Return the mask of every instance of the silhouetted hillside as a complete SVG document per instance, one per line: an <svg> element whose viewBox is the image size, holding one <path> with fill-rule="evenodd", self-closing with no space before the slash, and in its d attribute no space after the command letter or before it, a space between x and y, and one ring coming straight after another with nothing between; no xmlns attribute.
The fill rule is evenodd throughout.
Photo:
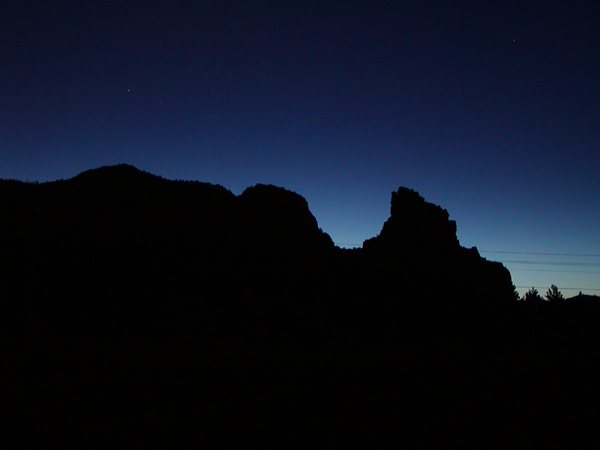
<svg viewBox="0 0 600 450"><path fill-rule="evenodd" d="M427 202L415 191L405 188L401 188L392 194L390 216L377 237L365 241L363 245L365 256L374 267L373 276L378 278L377 285L393 290L385 295L392 298L400 293L422 303L435 302L449 307L486 308L510 301L513 288L510 273L502 264L488 261L481 257L476 248L468 249L461 247L456 236L456 223L450 219L447 211L436 205ZM394 279L394 286L388 283ZM402 293L397 292L400 285Z"/></svg>
<svg viewBox="0 0 600 450"><path fill-rule="evenodd" d="M231 326L241 329L276 323L289 330L298 322L321 313L339 318L353 316L365 322L378 315L399 314L412 303L438 301L467 303L465 286L481 285L481 290L468 288L468 292L489 292L490 297L508 298L511 286L509 273L499 264L487 263L473 250L469 252L458 245L455 223L448 220L447 212L423 200L418 194L403 188L392 195L391 216L378 237L366 242L364 251L340 251L319 228L304 198L282 188L260 185L246 189L238 198L222 187L203 183L166 180L125 165L89 170L69 180L40 184L3 182L4 216L2 234L6 242L3 263L7 270L7 296L26 319L59 334L71 329L92 334L175 333L175 328L202 335L204 328L219 333Z"/></svg>
<svg viewBox="0 0 600 450"><path fill-rule="evenodd" d="M57 334L73 328L79 333L116 334L146 332L159 333L165 326L171 334L180 322L194 317L212 328L224 314L229 319L248 313L247 308L272 301L271 297L297 296L311 285L302 278L313 270L312 260L334 249L331 239L319 229L303 198L282 188L258 185L247 189L239 198L220 186L196 182L169 181L125 165L87 171L69 180L40 184L2 181L2 239L5 250L2 257L4 296L21 319L9 324L22 323L23 317L37 321L38 328L51 327Z"/></svg>
<svg viewBox="0 0 600 450"><path fill-rule="evenodd" d="M572 303L600 303L600 298L596 295L588 295L582 294L581 292L576 296L565 299L568 301Z"/></svg>
<svg viewBox="0 0 600 450"><path fill-rule="evenodd" d="M597 297L580 296L561 302L515 302L510 274L501 264L482 259L476 249L461 248L456 236L456 225L446 211L404 187L392 194L391 213L378 236L364 242L364 249L342 250L319 227L304 198L280 187L257 185L236 196L225 188L206 183L166 180L125 165L93 169L68 180L39 184L0 179L0 292L4 362L8 365L5 402L23 443L37 444L61 437L84 446L90 442L172 443L207 442L299 442L307 446L322 442L400 444L518 448L573 444L574 435L598 415L587 413L597 407L600 302Z"/></svg>
<svg viewBox="0 0 600 450"><path fill-rule="evenodd" d="M455 254L459 251L460 247L456 234L456 222L449 220L449 213L440 207L427 202L416 192L407 188L399 188L398 191L392 193L390 212L390 217L384 224L379 236L365 241L363 247L368 249L375 248L418 257L430 257L434 255Z"/></svg>
<svg viewBox="0 0 600 450"><path fill-rule="evenodd" d="M124 164L87 171L71 179L39 184L2 181L1 190L3 215L1 227L4 252L2 256L4 298L20 319L9 321L14 326L25 319L39 329L52 329L54 333L81 333L116 336L143 333L164 335L218 333L251 333L268 325L286 333L318 316L335 317L335 321L346 321L346 329L355 319L366 323L379 316L401 315L416 304L440 303L453 306L496 303L509 300L512 288L509 272L500 264L487 262L473 250L462 249L456 237L456 226L445 210L426 202L416 192L403 188L392 194L391 214L378 237L365 242L365 250L345 251L335 247L330 237L320 229L304 198L285 189L261 184L248 188L238 198L225 188L205 183L166 180Z"/></svg>

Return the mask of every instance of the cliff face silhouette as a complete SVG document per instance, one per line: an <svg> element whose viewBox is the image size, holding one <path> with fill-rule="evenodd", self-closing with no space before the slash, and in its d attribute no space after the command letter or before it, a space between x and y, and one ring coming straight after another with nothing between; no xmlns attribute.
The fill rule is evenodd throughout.
<svg viewBox="0 0 600 450"><path fill-rule="evenodd" d="M66 336L110 337L141 334L170 337L266 338L294 339L295 333L314 323L332 322L348 333L356 326L378 328L377 320L400 323L416 311L481 310L510 302L512 291L511 275L501 264L485 261L476 250L461 247L456 237L456 225L445 210L424 200L416 192L403 188L392 194L391 215L378 236L364 242L364 249L344 250L335 247L330 237L320 229L304 197L277 186L257 185L236 196L223 187L199 182L171 181L138 170L125 164L87 171L71 179L39 184L0 180L0 241L3 249L0 258L0 286L5 330L16 334L28 328Z"/></svg>
<svg viewBox="0 0 600 450"><path fill-rule="evenodd" d="M456 223L450 219L447 211L439 206L426 202L417 192L406 188L399 188L391 197L390 218L385 222L379 235L364 242L363 247L367 258L376 266L379 274L379 285L386 286L385 279L392 280L395 276L403 281L404 288L413 298L436 303L444 303L453 307L467 306L472 308L500 303L511 296L513 289L509 272L500 263L490 262L481 257L476 248L466 249L460 245L456 235Z"/></svg>
<svg viewBox="0 0 600 450"><path fill-rule="evenodd" d="M581 295L563 302L514 302L510 274L501 264L481 259L476 249L461 248L456 236L456 226L446 211L404 187L392 193L391 212L379 235L355 250L338 249L320 228L302 196L275 186L257 185L236 196L223 187L206 183L166 180L125 165L89 170L69 180L40 184L0 180L0 351L7 368L4 373L10 430L17 430L19 442L46 443L57 437L62 442L168 442L269 442L297 440L312 445L328 440L352 444L425 442L431 446L489 446L490 441L506 448L530 447L533 440L549 447L575 442L566 430L579 434L587 419L590 430L597 430L596 416L588 413L598 406L599 308L597 297Z"/></svg>
<svg viewBox="0 0 600 450"><path fill-rule="evenodd" d="M364 246L368 248L386 248L396 252L405 252L414 255L420 255L424 254L428 257L433 254L451 254L456 253L460 246L456 234L456 223L449 220L449 213L440 207L427 202L416 192L407 188L399 188L397 192L392 192L390 213L390 217L385 223L379 236L366 241Z"/></svg>

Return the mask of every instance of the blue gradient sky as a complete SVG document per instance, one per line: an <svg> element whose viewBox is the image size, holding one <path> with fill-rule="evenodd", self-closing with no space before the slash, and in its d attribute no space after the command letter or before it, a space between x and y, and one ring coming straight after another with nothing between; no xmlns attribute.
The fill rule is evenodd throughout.
<svg viewBox="0 0 600 450"><path fill-rule="evenodd" d="M445 207L457 224L461 245L477 247L487 259L576 263L580 265L506 263L517 286L559 286L567 297L578 293L565 288L600 294L600 257L493 253L487 251L600 255L600 77L600 11L593 2L531 1L417 1L413 2L357 1L139 1L37 2L8 0L0 9L0 178L46 181L70 177L90 168L124 162L166 178L198 180L221 184L238 194L247 186L267 182L294 190L306 198L321 227L338 243L359 244L378 233L389 214L390 193L401 185L417 190L425 199Z"/></svg>

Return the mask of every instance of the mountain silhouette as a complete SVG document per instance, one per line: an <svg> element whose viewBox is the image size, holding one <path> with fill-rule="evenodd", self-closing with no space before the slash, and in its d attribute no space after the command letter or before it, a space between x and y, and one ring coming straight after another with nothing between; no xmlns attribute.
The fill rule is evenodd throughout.
<svg viewBox="0 0 600 450"><path fill-rule="evenodd" d="M215 333L228 336L252 334L259 329L285 334L325 316L345 323L347 329L374 319L434 305L441 308L482 307L509 301L513 289L509 273L501 264L485 261L476 250L461 248L456 237L456 225L445 210L426 201L411 189L401 188L392 194L391 215L378 236L364 242L364 249L342 250L320 229L304 197L283 188L258 184L236 196L223 187L207 183L167 180L123 164L86 171L68 180L37 184L3 180L0 184L3 214L1 228L4 251L2 257L3 297L7 299L7 327L13 329L25 319L57 334L119 336L141 333L159 335Z"/></svg>
<svg viewBox="0 0 600 450"><path fill-rule="evenodd" d="M510 274L501 264L483 259L475 248L461 247L448 212L405 187L392 193L390 215L378 236L365 241L362 249L340 249L319 226L304 197L283 188L258 184L236 196L224 187L207 183L167 180L124 164L86 171L70 179L38 184L0 179L0 317L7 390L3 399L21 442L36 444L66 437L71 442L187 443L191 441L246 443L296 440L309 446L326 438L337 443L448 444L529 448L533 441L546 447L571 445L574 437L565 430L597 429L589 412L598 406L599 298L582 295L560 302L515 302Z"/></svg>
<svg viewBox="0 0 600 450"><path fill-rule="evenodd" d="M510 274L502 264L488 261L481 257L476 248L466 249L460 245L456 235L456 223L450 219L447 211L441 207L425 201L418 193L410 189L402 187L392 193L390 215L378 236L364 242L363 247L367 258L376 266L380 286L386 286L386 280L401 280L405 292L410 292L410 297L426 302L438 301L454 307L468 305L469 308L484 307L510 299L513 289ZM481 301L481 292L485 292L485 301Z"/></svg>
<svg viewBox="0 0 600 450"><path fill-rule="evenodd" d="M391 196L390 218L385 222L380 234L375 238L365 241L364 247L369 248L377 247L390 249L395 252L404 252L414 255L427 254L456 253L460 247L456 234L456 222L449 220L449 213L440 207L427 202L415 191L407 188L400 188Z"/></svg>

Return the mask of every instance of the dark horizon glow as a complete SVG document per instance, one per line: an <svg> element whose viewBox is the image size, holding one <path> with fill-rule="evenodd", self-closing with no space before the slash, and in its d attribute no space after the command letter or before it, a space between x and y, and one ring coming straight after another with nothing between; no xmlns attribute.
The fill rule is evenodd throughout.
<svg viewBox="0 0 600 450"><path fill-rule="evenodd" d="M445 208L457 223L459 241L466 247L477 246L487 259L573 263L600 263L600 258L579 255L600 255L600 183L597 169L600 164L600 55L596 49L600 38L600 10L589 2L496 1L342 2L265 2L223 0L219 2L121 2L109 1L32 3L9 1L0 10L0 111L0 177L42 182L71 177L98 166L125 163L166 178L197 180L220 184L237 194L255 183L276 184L305 196L322 229L338 243L358 244L378 234L389 213L390 194L400 186L413 188L427 200ZM591 267L506 263L517 286L536 286L543 295L548 285L580 289L585 293L600 293L600 279ZM488 253L482 251L547 253L543 255Z"/></svg>

